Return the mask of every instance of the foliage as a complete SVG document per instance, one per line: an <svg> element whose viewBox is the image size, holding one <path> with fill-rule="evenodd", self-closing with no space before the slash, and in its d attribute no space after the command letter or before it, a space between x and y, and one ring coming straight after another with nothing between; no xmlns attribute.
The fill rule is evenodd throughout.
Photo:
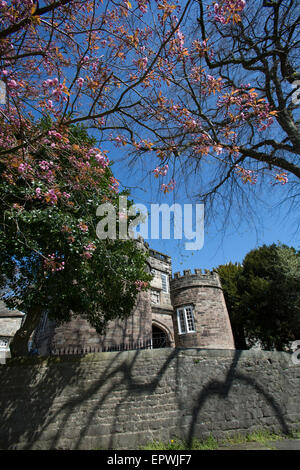
<svg viewBox="0 0 300 470"><path fill-rule="evenodd" d="M230 262L229 264L218 266L218 272L222 286L225 300L229 315L236 348L242 350L247 348L245 337L244 324L244 320L241 314L241 294L238 288L238 281L243 271L243 269L241 265L237 263L234 264Z"/></svg>
<svg viewBox="0 0 300 470"><path fill-rule="evenodd" d="M127 317L133 309L140 286L146 286L151 277L146 273L145 254L133 239L100 240L97 236L96 209L102 202L110 202L118 213L118 183L112 175L108 159L100 150L93 146L93 141L83 128L72 127L63 146L41 145L27 157L26 166L16 158L9 159L1 165L0 199L1 203L0 236L1 286L9 290L5 300L9 307L16 307L28 314L25 339L35 326L42 312L46 310L50 318L61 322L70 320L71 314L84 315L99 333L103 331L108 320ZM36 131L47 124L43 121Z"/></svg>
<svg viewBox="0 0 300 470"><path fill-rule="evenodd" d="M235 333L241 327L249 345L251 346L258 342L265 349L288 350L290 342L300 338L300 254L294 248L283 245L273 244L269 246L264 245L249 252L243 260L242 266L227 265L218 267L224 291L230 316L233 320L233 329Z"/></svg>
<svg viewBox="0 0 300 470"><path fill-rule="evenodd" d="M186 169L193 174L198 170L197 191L206 200L221 196L220 202L229 208L235 198L239 201L245 187L252 188L260 177L268 176L272 185L296 182L299 177L299 125L290 87L297 80L298 18L295 0L250 3L240 0L201 1L128 0L1 0L0 5L0 78L6 89L6 102L0 109L0 154L2 222L1 233L3 272L8 279L13 279L11 287L21 301L21 307L45 301L54 308L54 294L65 306L64 286L69 284L68 300L73 294L72 308L91 311L98 301L102 310L114 299L113 315L126 311L122 292L112 299L106 299L106 285L118 285L124 263L117 263L116 249L126 258L131 242L101 243L96 240L91 216L99 202L113 200L119 185L109 169L109 156L105 148L107 141L138 156L149 154L153 173L161 182L161 190L165 193L172 191ZM93 277L91 267L102 275L105 265L105 277L99 287L101 301L93 297L90 282ZM130 266L122 286L128 294L126 281L140 280L139 287L146 281ZM85 141L85 131L75 126L82 123L93 132L96 140ZM103 321L91 316L91 320L101 329ZM244 81L243 71L249 75L254 85ZM68 316L64 307L59 311L64 319ZM75 286L82 285L81 300ZM33 294L41 282L39 296ZM28 279L25 287L21 287L21 280ZM278 139L273 138L271 131L278 135ZM8 263L15 258L14 266Z"/></svg>

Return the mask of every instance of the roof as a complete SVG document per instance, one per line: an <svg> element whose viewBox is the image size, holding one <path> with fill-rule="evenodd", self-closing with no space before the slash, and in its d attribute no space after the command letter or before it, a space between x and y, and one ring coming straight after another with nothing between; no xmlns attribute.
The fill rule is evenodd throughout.
<svg viewBox="0 0 300 470"><path fill-rule="evenodd" d="M1 299L0 301L0 318L4 318L11 317L9 318L18 317L23 317L25 314L22 312L16 309L9 309Z"/></svg>

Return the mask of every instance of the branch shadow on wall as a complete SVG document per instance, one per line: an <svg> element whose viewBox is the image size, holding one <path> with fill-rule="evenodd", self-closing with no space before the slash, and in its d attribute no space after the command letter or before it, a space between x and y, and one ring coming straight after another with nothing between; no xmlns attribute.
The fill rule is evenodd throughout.
<svg viewBox="0 0 300 470"><path fill-rule="evenodd" d="M198 420L201 415L201 411L209 398L215 396L222 400L227 400L233 384L235 382L248 386L252 389L253 393L257 393L264 398L265 403L271 408L279 426L280 431L284 434L289 434L289 428L286 422L283 406L277 402L273 396L252 376L236 371L242 352L241 350L236 350L232 362L224 380L211 380L203 386L198 395L191 413L191 419L187 436L187 442L190 447L196 433L195 429L196 429Z"/></svg>
<svg viewBox="0 0 300 470"><path fill-rule="evenodd" d="M130 426L136 425L137 420L142 427L144 420L135 416L135 404L138 413L141 399L155 397L163 380L170 382L169 387L173 392L165 400L174 399L174 407L178 415L173 417L172 433L179 435L182 416L180 382L182 378L182 360L181 349L167 349L162 353L164 358L151 364L152 374L139 375L140 368L139 360L143 351L136 351L129 353L105 353L106 360L102 362L91 355L89 360L82 364L78 358L66 358L62 361L50 360L45 367L37 362L31 366L5 366L0 372L1 379L0 400L1 423L0 428L0 449L18 448L18 443L24 449L39 448L59 449L64 448L81 449L89 437L93 449L98 437L102 448L112 449L119 445L119 436L131 433ZM287 433L288 429L282 404L277 402L271 394L265 391L259 381L249 375L236 371L241 351L236 351L229 369L224 380L211 380L201 388L190 410L191 417L188 426L188 440L191 444L193 437L200 437L197 433L197 424L206 401L215 396L222 400L226 400L235 381L239 381L262 396L266 403L272 408L282 432ZM132 414L132 421L124 424L122 420L128 413L122 414L125 406ZM149 424L149 433L144 436L155 435L155 430ZM154 408L152 422L158 419ZM147 360L151 361L151 351L147 351ZM151 404L147 419L151 421ZM166 400L166 407L173 405ZM139 431L143 435L143 426ZM169 428L164 435L168 436ZM156 366L158 370L154 372Z"/></svg>

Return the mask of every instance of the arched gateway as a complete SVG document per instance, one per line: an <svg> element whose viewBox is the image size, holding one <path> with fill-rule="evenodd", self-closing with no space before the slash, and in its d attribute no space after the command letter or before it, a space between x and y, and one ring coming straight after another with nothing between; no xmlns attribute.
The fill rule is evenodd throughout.
<svg viewBox="0 0 300 470"><path fill-rule="evenodd" d="M170 347L170 340L166 331L154 324L152 324L152 345L153 349L158 348L163 348Z"/></svg>

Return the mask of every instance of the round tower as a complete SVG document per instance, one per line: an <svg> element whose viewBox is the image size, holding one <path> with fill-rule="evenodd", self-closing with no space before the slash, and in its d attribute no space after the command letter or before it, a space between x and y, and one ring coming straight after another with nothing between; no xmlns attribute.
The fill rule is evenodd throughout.
<svg viewBox="0 0 300 470"><path fill-rule="evenodd" d="M204 275L200 269L195 269L195 273L191 274L191 270L185 270L183 276L176 272L170 283L171 296L174 309L173 320L175 340L176 347L189 348L197 347L201 348L218 349L235 349L233 335L220 281L218 274L214 271L211 272L206 269Z"/></svg>

